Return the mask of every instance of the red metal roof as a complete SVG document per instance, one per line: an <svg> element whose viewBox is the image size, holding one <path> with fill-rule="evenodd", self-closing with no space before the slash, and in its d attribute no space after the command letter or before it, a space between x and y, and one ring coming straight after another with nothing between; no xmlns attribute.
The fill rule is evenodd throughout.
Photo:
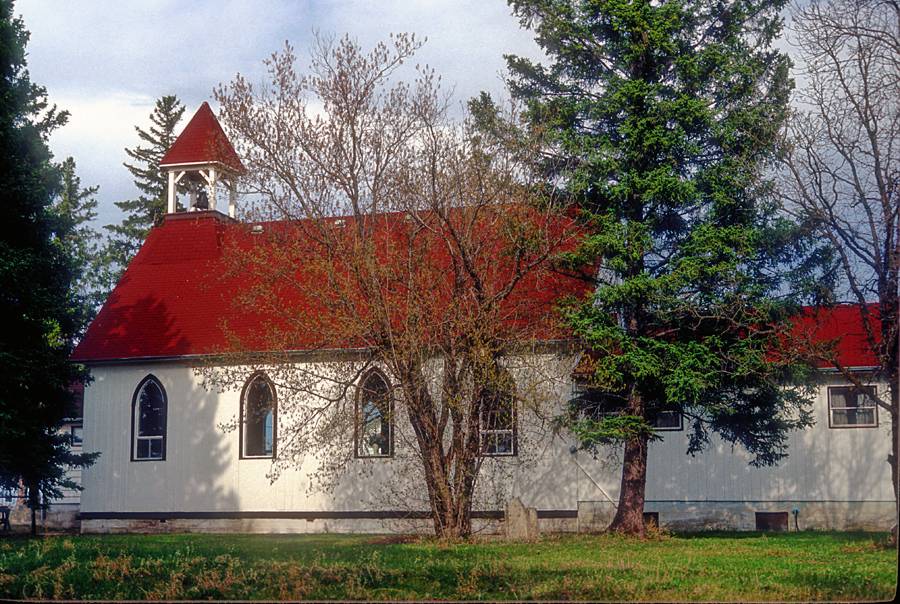
<svg viewBox="0 0 900 604"><path fill-rule="evenodd" d="M250 225L236 222L216 212L194 212L167 215L163 224L152 229L138 254L132 261L71 357L80 363L209 354L230 351L235 335L244 349L266 350L272 348L270 339L260 336L273 321L283 320L282 309L309 317L307 332L294 332L281 349L298 350L359 347L365 344L323 340L315 322L327 321L322 301L289 291L278 297L276 308L261 312L242 312L232 302L234 297L250 290L261 274L222 278L227 272L227 251L234 245L251 249L261 245L279 245L266 237L277 234L298 237L299 223L273 222L263 224L266 236L254 235ZM508 306L501 314L511 333L530 333L539 338L548 339L564 336L553 306L563 294L582 295L587 291L584 281L548 271L537 277L524 278L515 289ZM379 223L377 241L383 241L403 230L400 214L375 216ZM429 252L434 265L435 291L449 291L437 280L448 281L440 270L442 259ZM430 311L439 316L442 308L456 303L435 292L438 301ZM487 274L499 267L510 265L499 254L490 260ZM292 278L303 279L303 273L298 270ZM567 218L563 229L571 229ZM258 274L269 268L261 266Z"/></svg>
<svg viewBox="0 0 900 604"><path fill-rule="evenodd" d="M251 234L251 225L238 223L216 212L168 214L163 224L151 230L149 236L72 355L77 362L96 362L209 354L229 351L235 335L244 346L264 350L270 340L259 337L274 318L261 312L239 312L231 300L251 288L258 275L225 278L225 252L232 245L253 248L268 239ZM793 337L796 343L830 343L844 367L876 366L877 360L867 344L858 306L838 306L830 308L806 310L798 319ZM529 332L544 339L566 336L559 324L546 324L560 295L583 295L588 292L583 281L547 272L536 278L522 281L504 318L513 327L531 324L536 327ZM324 341L312 320L306 333L294 333L283 349L291 350L356 347L348 342ZM320 302L287 292L276 302L279 309L311 315L324 315ZM262 225L267 234L279 233L294 236L297 223L273 222ZM381 215L387 226L401 215ZM440 304L454 304L452 300L441 300L433 312L440 313ZM304 278L302 271L296 271L293 278ZM435 291L441 290L441 283L435 283ZM273 275L281 267L272 267ZM821 368L830 364L822 360Z"/></svg>
<svg viewBox="0 0 900 604"><path fill-rule="evenodd" d="M817 308L807 307L795 321L794 338L800 345L814 345L823 352L825 357L818 362L818 366L824 368L834 368L833 360L829 362L828 357L835 359L845 368L857 368L874 367L879 364L877 357L869 345L862 316L862 309L857 305L836 305L838 306ZM880 332L878 304L869 304L866 309L872 316L872 325L877 339Z"/></svg>
<svg viewBox="0 0 900 604"><path fill-rule="evenodd" d="M243 165L207 102L203 103L162 159L160 165L164 166L201 163L210 163L217 162L239 173L244 173Z"/></svg>

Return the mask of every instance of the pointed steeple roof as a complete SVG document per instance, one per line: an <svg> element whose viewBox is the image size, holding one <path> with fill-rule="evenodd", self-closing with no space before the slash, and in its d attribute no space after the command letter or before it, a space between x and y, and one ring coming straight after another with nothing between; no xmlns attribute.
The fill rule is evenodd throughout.
<svg viewBox="0 0 900 604"><path fill-rule="evenodd" d="M212 163L219 163L232 170L242 174L245 170L237 154L207 102L203 103L162 159L159 167L189 164Z"/></svg>

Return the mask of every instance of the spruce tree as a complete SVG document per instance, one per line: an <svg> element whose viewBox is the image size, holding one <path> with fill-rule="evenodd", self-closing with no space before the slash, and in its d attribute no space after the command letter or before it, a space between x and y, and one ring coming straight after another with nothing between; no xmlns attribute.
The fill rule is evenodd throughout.
<svg viewBox="0 0 900 604"><path fill-rule="evenodd" d="M100 252L100 234L93 228L92 223L96 218L98 186L82 187L74 158L68 157L59 166L61 185L59 194L53 206L53 212L57 221L57 231L62 234L59 240L73 259L77 273L77 293L83 298L83 311L85 318L85 324L91 320L104 299L98 299L98 276L103 274L105 268L103 256Z"/></svg>
<svg viewBox="0 0 900 604"><path fill-rule="evenodd" d="M151 125L148 130L135 125L135 130L141 142L136 147L124 149L132 161L124 165L132 175L134 184L140 193L136 198L115 203L127 215L119 225L107 225L110 235L106 251L107 260L112 268L107 277L106 292L113 287L129 262L138 251L150 229L160 223L166 212L167 180L158 168L163 156L177 138L176 128L183 115L185 107L175 95L166 95L158 99L150 116Z"/></svg>
<svg viewBox="0 0 900 604"><path fill-rule="evenodd" d="M663 412L681 413L689 430L689 453L701 451L714 433L750 452L753 465L775 465L786 453L787 433L810 424L811 367L788 344L789 323L802 291L816 283L817 267L828 260L828 250L815 248L794 225L775 216L766 175L777 152L775 142L788 114L789 59L771 46L781 30L782 0L509 0L522 25L533 30L550 61L545 65L514 56L507 57L513 93L526 101L530 121L548 137L544 171L578 208L589 235L568 263L600 263L595 296L568 309L566 317L587 348L592 364L591 390L572 401L563 421L586 449L600 455L609 444L625 447L618 508L610 530L642 535L648 444L657 437L652 420Z"/></svg>
<svg viewBox="0 0 900 604"><path fill-rule="evenodd" d="M32 83L26 68L25 49L29 36L20 19L13 17L13 2L0 0L0 179L0 205L4 213L0 225L0 316L4 317L0 335L0 486L11 488L24 484L32 511L32 532L35 528L35 511L58 494L61 486L73 486L65 477L64 466L90 464L94 456L71 454L66 440L58 431L58 424L67 414L71 401L70 384L86 379L84 370L67 361L83 324L81 300L73 288L78 273L75 261L63 241L69 234L54 211L53 201L60 189L60 175L46 143L51 132L66 122L67 115L48 103L45 89Z"/></svg>

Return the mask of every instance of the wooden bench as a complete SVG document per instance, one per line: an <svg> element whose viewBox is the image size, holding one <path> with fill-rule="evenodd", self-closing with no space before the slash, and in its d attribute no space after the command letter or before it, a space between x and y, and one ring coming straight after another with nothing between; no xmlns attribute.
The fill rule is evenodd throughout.
<svg viewBox="0 0 900 604"><path fill-rule="evenodd" d="M6 506L0 506L0 528L7 532L11 530L10 521L10 508Z"/></svg>

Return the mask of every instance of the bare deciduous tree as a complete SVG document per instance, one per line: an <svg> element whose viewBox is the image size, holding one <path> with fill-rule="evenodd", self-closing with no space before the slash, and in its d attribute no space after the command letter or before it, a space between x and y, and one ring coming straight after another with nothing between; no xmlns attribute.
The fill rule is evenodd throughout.
<svg viewBox="0 0 900 604"><path fill-rule="evenodd" d="M811 224L830 242L836 253L846 281L848 300L860 305L866 338L877 355L879 366L875 376L890 382L890 396L878 396L877 404L890 414L894 449L889 458L895 499L898 491L898 413L900 409L900 385L898 381L898 273L900 269L900 58L900 4L895 0L814 0L808 4L796 5L793 16L792 41L798 51L802 68L798 107L788 130L789 142L781 188L786 210ZM865 378L849 367L843 367L832 354L826 358L858 387Z"/></svg>
<svg viewBox="0 0 900 604"><path fill-rule="evenodd" d="M394 404L380 412L408 425L406 451L414 451L416 474L403 476L427 502L436 534L445 537L467 536L472 530L471 513L486 453L516 445L486 438L493 421L508 424L511 414L545 415L541 408L558 401L561 360L547 345L560 334L552 308L559 294L581 292L580 282L552 271L553 254L572 246L575 229L540 193L527 171L528 145L513 145L474 126L471 120L456 122L448 117L448 102L433 71L423 68L411 85L397 78L399 69L421 45L412 35L400 35L366 53L350 38L317 41L309 75L298 75L290 46L267 61L271 81L259 88L240 76L216 91L224 124L248 168L246 187L257 195L249 217L277 220L230 243L230 275L252 274L254 286L234 302L261 320L257 339L234 342L239 357L205 371L209 381L221 387L236 386L247 371L230 371L238 363L269 367L279 388L279 450L275 466L299 465L308 454L320 458L325 478L338 476L354 459L354 426L359 439L360 378L375 366L385 374ZM302 363L288 352L258 354L262 351L319 350L322 362ZM515 120L513 111L495 118Z"/></svg>

